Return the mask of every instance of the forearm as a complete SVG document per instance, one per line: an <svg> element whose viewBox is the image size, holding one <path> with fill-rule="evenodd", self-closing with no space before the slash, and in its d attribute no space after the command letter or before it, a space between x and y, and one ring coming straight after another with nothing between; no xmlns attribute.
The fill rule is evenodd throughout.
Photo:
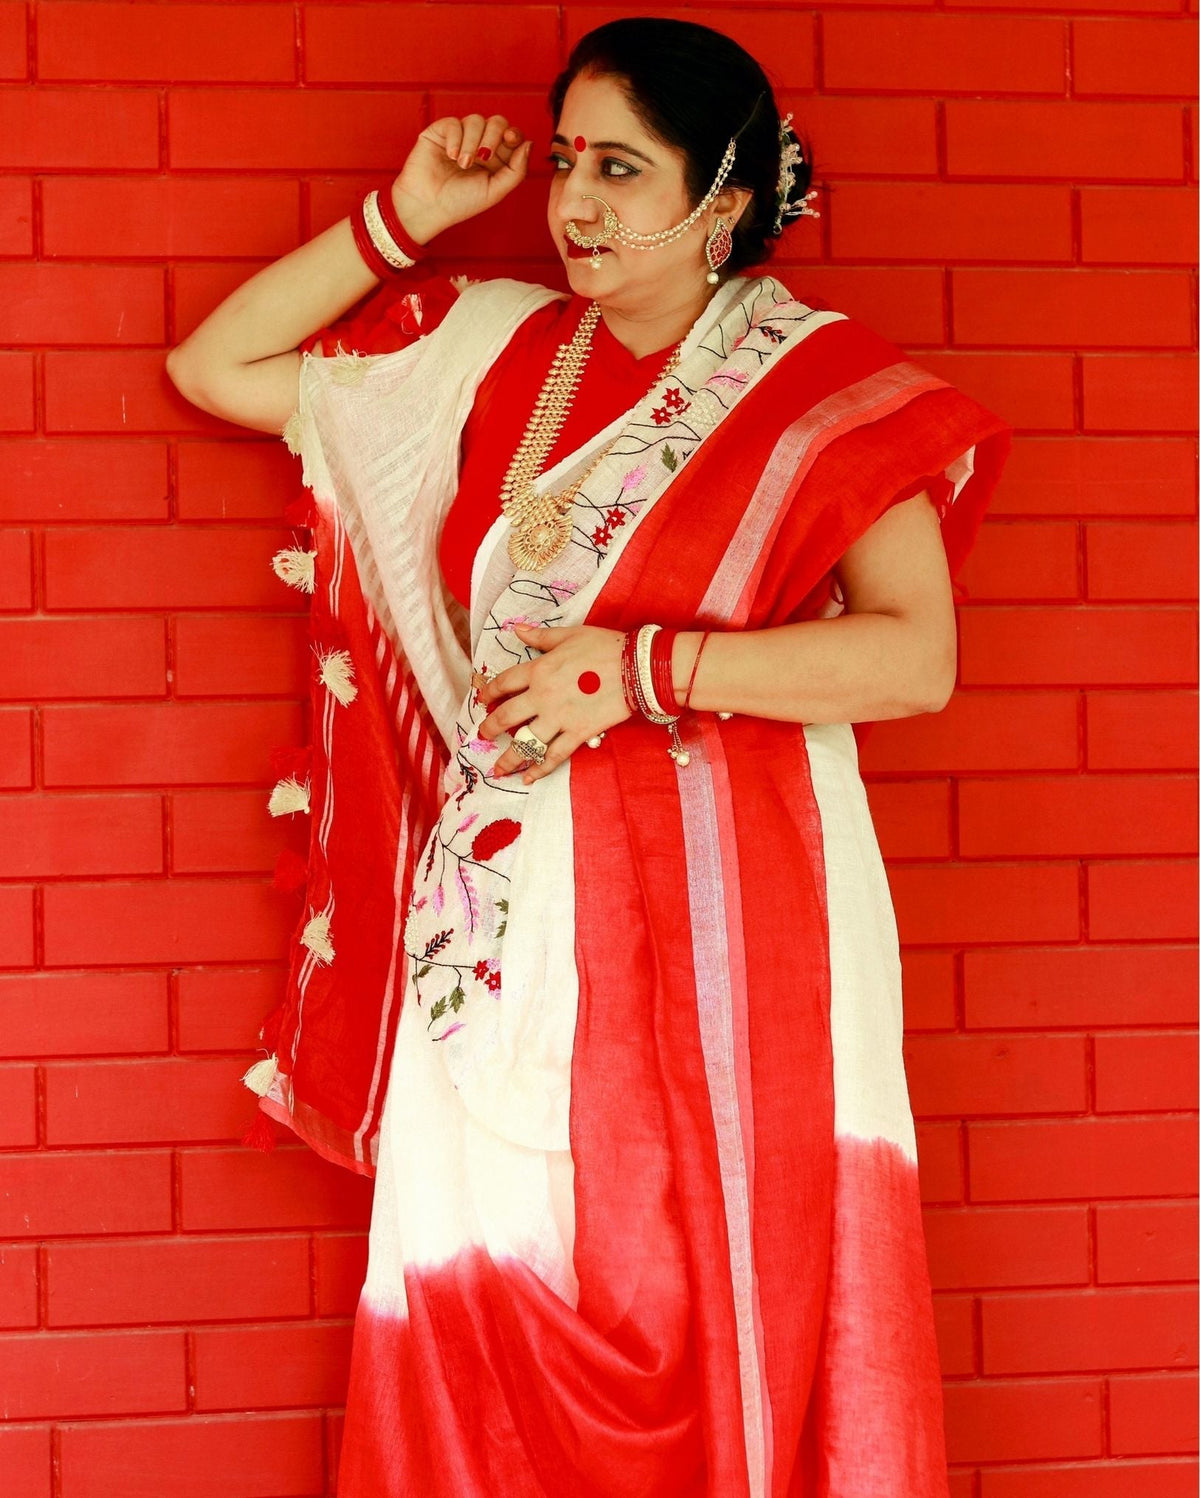
<svg viewBox="0 0 1200 1498"><path fill-rule="evenodd" d="M941 710L953 689L957 664L954 635L907 617L865 612L747 632L711 633L696 670L690 705L697 710L724 711L779 720L814 723L872 721ZM685 631L677 635L672 656L672 675L678 699L682 703L702 632Z"/></svg>
<svg viewBox="0 0 1200 1498"><path fill-rule="evenodd" d="M310 334L334 321L380 283L357 250L348 216L252 276L221 302L173 352L197 368L246 365L296 348Z"/></svg>

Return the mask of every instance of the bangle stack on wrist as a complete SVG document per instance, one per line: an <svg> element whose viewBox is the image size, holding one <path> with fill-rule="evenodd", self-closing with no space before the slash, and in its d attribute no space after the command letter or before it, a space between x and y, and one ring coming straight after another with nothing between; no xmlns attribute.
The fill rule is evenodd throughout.
<svg viewBox="0 0 1200 1498"><path fill-rule="evenodd" d="M410 268L425 255L424 248L415 242L401 224L392 199L390 186L370 191L349 215L356 244L365 263L381 279L391 278Z"/></svg>
<svg viewBox="0 0 1200 1498"><path fill-rule="evenodd" d="M672 741L669 756L682 768L690 763L690 754L683 746L679 738L677 726L681 712L673 687L671 661L674 640L677 632L655 624L648 624L625 634L621 662L622 685L627 705L631 712L640 712L648 721L669 727Z"/></svg>

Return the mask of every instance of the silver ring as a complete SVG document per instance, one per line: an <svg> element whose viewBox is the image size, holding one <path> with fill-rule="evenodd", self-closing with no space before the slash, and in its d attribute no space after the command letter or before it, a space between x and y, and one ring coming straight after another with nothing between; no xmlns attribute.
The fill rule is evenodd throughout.
<svg viewBox="0 0 1200 1498"><path fill-rule="evenodd" d="M523 725L511 734L512 742L523 750L526 758L539 765L544 761L548 752L548 745L541 740L527 725Z"/></svg>

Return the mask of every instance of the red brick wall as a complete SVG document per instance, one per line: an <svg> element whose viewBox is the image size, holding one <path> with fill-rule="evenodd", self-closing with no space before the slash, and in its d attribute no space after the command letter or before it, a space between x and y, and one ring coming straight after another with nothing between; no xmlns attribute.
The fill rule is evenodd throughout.
<svg viewBox="0 0 1200 1498"><path fill-rule="evenodd" d="M277 990L288 905L269 877L288 832L264 815L270 748L298 740L304 665L295 597L267 569L298 476L283 446L200 415L164 379L162 354L251 272L326 226L399 161L422 121L452 110L502 108L529 129L541 125L541 93L573 38L610 13L579 5L0 2L0 815L0 1466L6 1498L295 1498L332 1492L352 1311L363 1270L370 1187L286 1143L267 1157L239 1145L253 1102L238 1082ZM1015 451L966 579L959 692L943 714L878 727L863 753L906 946L908 1061L942 1346L954 1498L1180 1498L1194 1493L1194 1063L1193 670L1195 369L1193 23L1175 0L799 7L768 1L685 12L731 30L766 62L815 147L823 217L794 228L781 272L793 289L857 315L1015 424ZM465 270L550 276L534 186L485 224L446 237Z"/></svg>

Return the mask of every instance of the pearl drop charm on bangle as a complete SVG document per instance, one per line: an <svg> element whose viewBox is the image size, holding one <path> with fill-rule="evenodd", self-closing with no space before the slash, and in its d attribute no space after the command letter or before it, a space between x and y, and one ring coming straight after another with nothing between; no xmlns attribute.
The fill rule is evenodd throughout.
<svg viewBox="0 0 1200 1498"><path fill-rule="evenodd" d="M586 743L589 748L596 749L600 747L605 736L604 731L587 739Z"/></svg>

